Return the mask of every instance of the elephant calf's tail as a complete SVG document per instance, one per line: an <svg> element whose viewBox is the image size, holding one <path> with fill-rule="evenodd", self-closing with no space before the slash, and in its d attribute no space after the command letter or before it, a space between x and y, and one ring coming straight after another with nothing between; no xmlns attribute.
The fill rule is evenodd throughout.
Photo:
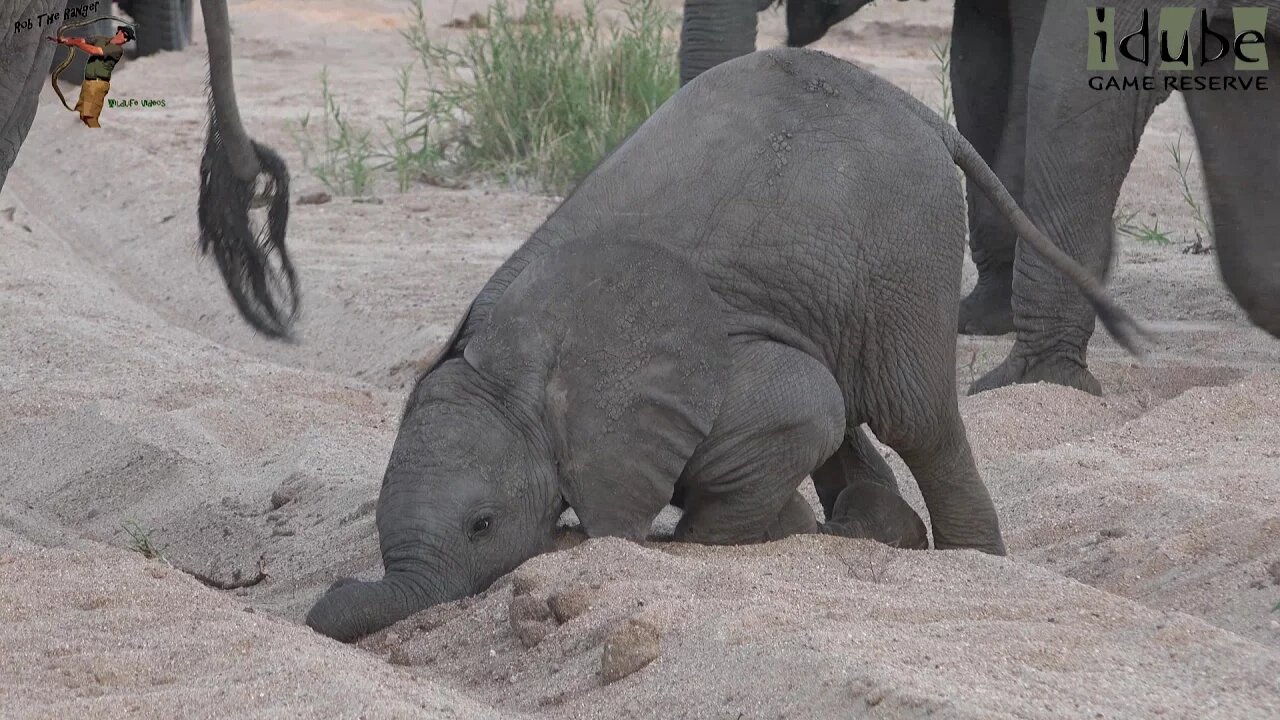
<svg viewBox="0 0 1280 720"><path fill-rule="evenodd" d="M1137 338L1152 336L1147 330L1113 300L1100 281L1074 259L1064 252L1030 220L994 172L967 140L954 127L937 120L955 162L1012 224L1020 239L1026 242L1078 286L1111 336L1129 352L1140 357L1143 353Z"/></svg>

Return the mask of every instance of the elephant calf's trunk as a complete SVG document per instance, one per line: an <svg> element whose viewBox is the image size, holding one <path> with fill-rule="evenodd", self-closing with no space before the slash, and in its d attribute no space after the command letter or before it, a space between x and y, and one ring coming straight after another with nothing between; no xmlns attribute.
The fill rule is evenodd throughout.
<svg viewBox="0 0 1280 720"><path fill-rule="evenodd" d="M350 642L382 629L434 604L422 598L413 585L401 577L389 575L381 581L369 582L356 581L335 585L308 611L306 624L318 632L342 642Z"/></svg>

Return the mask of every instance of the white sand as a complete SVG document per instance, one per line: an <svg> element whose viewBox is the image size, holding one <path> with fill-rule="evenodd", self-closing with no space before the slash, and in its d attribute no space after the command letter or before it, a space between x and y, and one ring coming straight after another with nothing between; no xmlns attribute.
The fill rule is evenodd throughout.
<svg viewBox="0 0 1280 720"><path fill-rule="evenodd" d="M1220 282L1214 259L1124 239L1110 287L1123 304L1163 333L1151 357L1140 365L1100 333L1089 358L1108 395L1101 399L1051 385L1009 388L961 401L971 440L1001 515L1011 556L895 551L870 543L806 537L754 548L722 549L593 541L524 565L519 611L567 591L591 606L526 650L511 627L512 577L478 598L438 608L351 648L323 639L299 623L309 605L337 575L377 576L380 566L372 507L413 367L434 352L475 290L554 206L556 200L504 190L416 188L401 196L385 183L382 204L294 205L289 240L304 285L303 341L294 347L261 340L238 319L212 265L194 252L196 173L203 141L203 36L190 51L122 63L111 95L166 99L165 108L107 108L101 132L90 133L45 90L36 123L0 199L0 437L0 716L506 717L823 718L829 717L1280 718L1280 538L1280 343L1247 324ZM319 108L319 72L326 63L337 96L370 125L393 115L394 71L409 59L395 31L403 6L398 1L255 0L232 3L237 85L250 133L286 155L297 195L321 188L306 172L284 123ZM881 2L831 34L818 47L864 63L937 106L940 94L929 46L948 30L950 3ZM1121 200L1181 241L1195 229L1168 159L1167 144L1191 130L1177 98L1158 109ZM636 615L660 633L659 659L615 684L600 687L601 643L617 623ZM959 338L958 390L1002 358L1012 339ZM125 519L149 528L172 566L130 553ZM261 556L270 578L249 589L218 592L175 568L228 580L254 575ZM484 7L467 1L427 4L436 25ZM781 42L781 13L766 13L761 46ZM892 459L914 506L924 508L903 466Z"/></svg>

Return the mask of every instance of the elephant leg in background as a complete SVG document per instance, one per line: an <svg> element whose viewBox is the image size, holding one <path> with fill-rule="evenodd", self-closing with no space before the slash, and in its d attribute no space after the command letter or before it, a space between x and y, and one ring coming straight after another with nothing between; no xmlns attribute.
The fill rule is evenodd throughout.
<svg viewBox="0 0 1280 720"><path fill-rule="evenodd" d="M796 489L806 476L835 452L844 437L846 420L842 395L834 378L820 362L797 350L769 341L757 340L735 344L733 378L711 433L691 457L678 484L685 511L675 530L675 540L713 544L741 544L770 540L818 529L812 510Z"/></svg>
<svg viewBox="0 0 1280 720"><path fill-rule="evenodd" d="M679 49L680 85L684 85L702 73L717 65L756 50L757 24L757 0L685 0Z"/></svg>
<svg viewBox="0 0 1280 720"><path fill-rule="evenodd" d="M867 436L862 427L858 425L847 435L837 452L811 474L816 493L824 510L826 519L830 520L838 497L850 485L869 483L881 486L897 494L899 490L897 481L891 469Z"/></svg>
<svg viewBox="0 0 1280 720"><path fill-rule="evenodd" d="M892 546L927 549L928 539L924 524L917 513L901 496L898 484L892 471L860 425L855 425L835 454L811 474L827 522L820 526L821 532L847 537L872 539Z"/></svg>
<svg viewBox="0 0 1280 720"><path fill-rule="evenodd" d="M1280 44L1271 41L1267 47L1269 58L1269 90L1253 92L1191 92L1185 94L1189 114L1195 129L1213 221L1215 250L1223 280L1254 324L1280 339L1280 206L1275 201L1276 188L1280 187ZM1234 27L1229 19L1214 30L1230 37Z"/></svg>
<svg viewBox="0 0 1280 720"><path fill-rule="evenodd" d="M1113 237L1112 218L1121 187L1136 153L1141 135L1155 107L1168 96L1168 91L1096 90L1089 88L1085 54L1087 47L1086 0L1063 0L1048 4L1029 79L1026 172L1022 205L1030 219L1087 269L1101 277L1108 268ZM1017 245L1012 297L1017 338L1006 360L974 383L969 394L1017 383L1052 382L1101 395L1101 386L1087 368L1086 351L1095 323L1094 311L1076 287L1025 243ZM1117 6L1117 28L1139 25L1140 5ZM1142 65L1122 59L1117 76L1141 77L1146 71Z"/></svg>
<svg viewBox="0 0 1280 720"><path fill-rule="evenodd" d="M6 177L18 154L37 112L41 90L49 74L50 64L57 45L44 39L49 33L34 29L17 32L9 31L16 23L61 11L67 6L65 0L28 0L24 2L0 2L0 22L5 29L0 36L5 39L0 45L0 118L0 189L5 183ZM64 48L62 52L75 52Z"/></svg>
<svg viewBox="0 0 1280 720"><path fill-rule="evenodd" d="M957 127L994 171L1016 200L1021 200L1025 159L1027 84L1032 58L1043 15L1045 0L956 0L951 45L951 73ZM1012 227L979 189L967 182L971 254L978 271L977 286L961 301L958 331L963 334L982 335L1006 334L1014 330L1012 308L1012 277L1017 237Z"/></svg>

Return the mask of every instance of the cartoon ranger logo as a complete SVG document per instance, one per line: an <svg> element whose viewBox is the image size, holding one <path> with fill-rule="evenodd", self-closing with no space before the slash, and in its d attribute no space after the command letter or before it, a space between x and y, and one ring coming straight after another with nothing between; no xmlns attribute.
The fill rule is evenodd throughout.
<svg viewBox="0 0 1280 720"><path fill-rule="evenodd" d="M63 37L62 32L67 26L60 27L55 38L49 36L49 40L72 48L66 59L51 75L51 85L67 110L77 111L85 125L92 128L100 127L98 119L109 90L112 71L123 55L124 45L135 38L135 32L130 24L118 25L115 34L111 36L73 37ZM89 55L77 103L74 108L69 107L58 85L58 77L70 64L76 48Z"/></svg>

